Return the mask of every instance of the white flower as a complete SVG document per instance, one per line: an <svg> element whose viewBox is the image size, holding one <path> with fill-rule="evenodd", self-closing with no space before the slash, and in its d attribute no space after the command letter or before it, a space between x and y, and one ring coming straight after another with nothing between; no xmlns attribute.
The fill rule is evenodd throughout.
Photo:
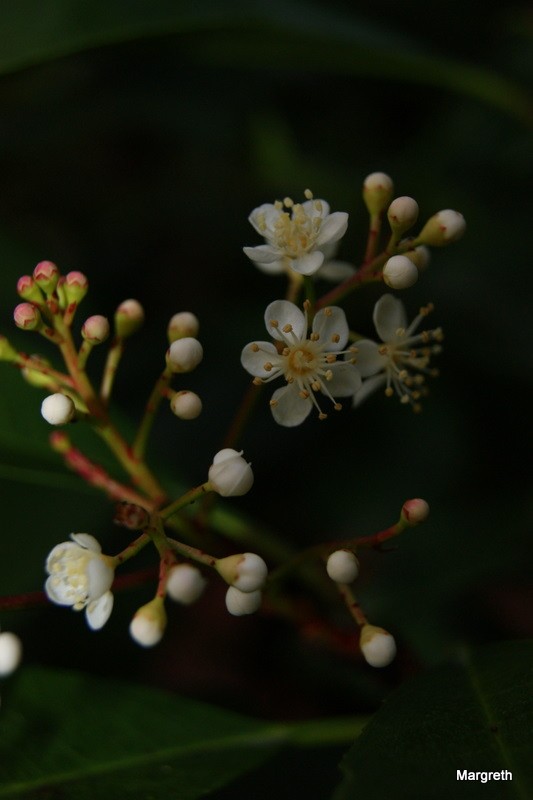
<svg viewBox="0 0 533 800"><path fill-rule="evenodd" d="M329 205L326 201L312 198L312 193L308 190L304 193L308 199L302 203L295 204L289 197L282 202L277 201L273 204L266 203L253 210L249 217L249 221L258 233L264 238L266 243L255 247L245 247L244 252L259 268L268 273L278 273L290 268L301 275L311 275L317 272L325 260L324 246L338 241L346 232L348 221L348 214L344 212L329 213Z"/></svg>
<svg viewBox="0 0 533 800"><path fill-rule="evenodd" d="M59 605L72 606L74 610L85 610L88 625L94 630L101 628L107 621L113 608L113 596L110 590L114 577L113 559L101 553L101 546L94 537L86 533L72 533L70 541L63 542L52 549L46 561L46 570L50 576L46 581L45 590L50 600Z"/></svg>
<svg viewBox="0 0 533 800"><path fill-rule="evenodd" d="M254 482L254 478L251 466L242 456L242 451L238 452L231 448L224 448L215 455L211 466L208 472L208 479L212 490L225 497L232 496L242 496L250 490Z"/></svg>
<svg viewBox="0 0 533 800"><path fill-rule="evenodd" d="M18 636L10 632L4 632L0 634L0 677L6 677L12 673L19 666L22 656L22 645Z"/></svg>
<svg viewBox="0 0 533 800"><path fill-rule="evenodd" d="M443 338L441 328L415 334L416 329L432 309L431 305L423 308L408 327L405 309L402 302L390 294L386 294L379 299L374 308L373 321L382 344L367 339L357 341L357 364L364 381L361 389L356 392L354 398L354 407L358 406L370 394L381 386L386 386L385 394L390 397L396 392L402 403L410 403L415 411L420 410L419 399L424 392L425 374L436 375L436 371L429 368L431 354L440 352L440 345L429 345L433 341L440 342Z"/></svg>
<svg viewBox="0 0 533 800"><path fill-rule="evenodd" d="M311 332L308 338L307 302L304 306L304 313L291 302L279 299L268 306L265 313L265 323L268 331L276 341L278 348L271 342L252 342L243 349L241 357L242 366L254 377L256 383L267 382L283 375L288 385L275 391L270 402L274 418L279 424L290 427L300 424L309 414L314 404L321 418L328 416L321 410L315 395L320 392L329 398L337 411L342 407L333 398L353 395L361 386L361 380L358 370L347 360L336 360L343 353L349 353L352 357L354 352L343 350L348 340L349 330L344 311L336 307L321 309L314 318Z"/></svg>

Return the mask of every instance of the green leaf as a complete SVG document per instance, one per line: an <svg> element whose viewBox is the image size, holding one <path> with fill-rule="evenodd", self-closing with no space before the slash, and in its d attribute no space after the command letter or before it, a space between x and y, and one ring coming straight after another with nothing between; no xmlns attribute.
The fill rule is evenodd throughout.
<svg viewBox="0 0 533 800"><path fill-rule="evenodd" d="M509 113L525 117L529 114L527 98L522 90L504 78L485 69L442 56L436 57L415 40L399 35L354 16L303 2L272 2L234 0L197 2L160 0L149 3L125 3L121 0L94 0L90 3L81 3L70 0L48 0L45 10L39 0L20 0L12 4L3 4L0 13L0 73L8 73L60 57L100 46L172 34L181 35L184 50L195 60L260 67L271 64L279 67L312 70L322 73L359 74L434 86L475 97Z"/></svg>
<svg viewBox="0 0 533 800"><path fill-rule="evenodd" d="M348 741L358 734L366 720L362 718L334 719L293 725L264 723L199 702L116 681L99 680L79 673L60 672L26 667L17 677L3 701L0 734L0 798L49 798L61 796L65 800L91 800L96 797L114 797L143 800L193 799L201 797L262 763L282 744L301 746L331 745Z"/></svg>
<svg viewBox="0 0 533 800"><path fill-rule="evenodd" d="M533 640L492 645L470 653L465 652L457 663L432 670L402 687L388 699L342 762L345 779L334 796L335 800L350 800L363 797L367 800L399 800L477 797L476 786L484 799L505 800L528 800L533 794ZM482 785L468 781L457 781L457 770L512 772L512 781L493 780Z"/></svg>

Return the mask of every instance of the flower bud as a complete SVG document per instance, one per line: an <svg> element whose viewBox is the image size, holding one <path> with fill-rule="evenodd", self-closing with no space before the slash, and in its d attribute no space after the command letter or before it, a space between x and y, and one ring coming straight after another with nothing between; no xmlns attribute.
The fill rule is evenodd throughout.
<svg viewBox="0 0 533 800"><path fill-rule="evenodd" d="M387 208L391 201L394 189L392 179L386 174L382 172L374 172L366 177L363 184L363 199L368 210L371 216L379 215Z"/></svg>
<svg viewBox="0 0 533 800"><path fill-rule="evenodd" d="M156 597L151 601L137 610L130 624L129 630L132 637L137 643L144 647L151 647L155 645L162 639L166 625L167 619L162 597Z"/></svg>
<svg viewBox="0 0 533 800"><path fill-rule="evenodd" d="M386 263L383 269L383 281L390 287L394 289L404 289L408 288L416 283L418 279L418 270L414 263L404 255L397 255L390 258Z"/></svg>
<svg viewBox="0 0 533 800"><path fill-rule="evenodd" d="M168 339L170 344L179 339L186 337L197 337L199 330L199 319L191 312L184 311L173 315L169 322L167 330Z"/></svg>
<svg viewBox="0 0 533 800"><path fill-rule="evenodd" d="M18 357L18 353L5 336L0 335L0 360L5 361L16 361Z"/></svg>
<svg viewBox="0 0 533 800"><path fill-rule="evenodd" d="M54 393L43 400L41 407L41 414L48 423L54 425L62 425L67 423L72 420L75 414L75 406L71 398L61 393Z"/></svg>
<svg viewBox="0 0 533 800"><path fill-rule="evenodd" d="M176 393L172 398L170 405L172 412L178 417L185 420L189 420L197 418L202 410L202 402L199 396L191 391L184 390Z"/></svg>
<svg viewBox="0 0 533 800"><path fill-rule="evenodd" d="M203 347L197 339L190 337L184 337L173 342L167 351L166 358L167 364L174 373L190 372L196 368L203 358Z"/></svg>
<svg viewBox="0 0 533 800"><path fill-rule="evenodd" d="M207 582L198 568L190 564L184 563L173 566L169 572L166 584L166 591L168 596L175 601L185 605L189 605L195 602L202 594L207 584Z"/></svg>
<svg viewBox="0 0 533 800"><path fill-rule="evenodd" d="M34 330L40 327L42 320L39 309L31 303L27 302L16 305L14 311L14 320L17 327L26 330Z"/></svg>
<svg viewBox="0 0 533 800"><path fill-rule="evenodd" d="M225 497L230 496L242 496L250 490L253 484L254 478L250 463L246 462L242 455L242 451L238 452L230 448L225 448L216 454L208 473L208 479L212 490Z"/></svg>
<svg viewBox="0 0 533 800"><path fill-rule="evenodd" d="M447 209L440 211L428 220L417 238L419 242L427 245L442 246L449 244L456 241L461 238L466 228L466 223L462 214L454 210Z"/></svg>
<svg viewBox="0 0 533 800"><path fill-rule="evenodd" d="M32 277L24 274L17 282L17 292L22 299L29 301L34 301L38 303L43 302L43 297L42 293Z"/></svg>
<svg viewBox="0 0 533 800"><path fill-rule="evenodd" d="M407 522L410 527L415 526L425 521L429 515L429 505L425 500L419 498L406 501L402 508L401 517Z"/></svg>
<svg viewBox="0 0 533 800"><path fill-rule="evenodd" d="M231 556L217 560L215 567L217 571L226 582L244 593L253 592L262 588L265 582L268 572L267 567L263 559L258 555L254 553L245 553Z"/></svg>
<svg viewBox="0 0 533 800"><path fill-rule="evenodd" d="M365 659L370 666L377 667L384 667L390 664L396 655L396 645L393 637L385 629L368 624L362 627L360 638L360 647Z"/></svg>
<svg viewBox="0 0 533 800"><path fill-rule="evenodd" d="M87 293L89 286L87 277L82 273L78 271L71 271L65 276L65 280L62 283L63 290L68 304L72 303L79 304Z"/></svg>
<svg viewBox="0 0 533 800"><path fill-rule="evenodd" d="M138 330L143 325L145 314L142 306L136 299L127 299L121 303L115 311L114 320L115 330L118 337L123 338L127 338Z"/></svg>
<svg viewBox="0 0 533 800"><path fill-rule="evenodd" d="M110 326L108 321L104 316L98 315L92 315L84 323L81 330L81 333L84 339L94 345L100 344L108 338L110 331Z"/></svg>
<svg viewBox="0 0 533 800"><path fill-rule="evenodd" d="M41 388L50 388L50 377L43 372L28 366L24 366L21 371L22 376L28 384ZM36 354L32 354L31 358L33 362L37 362L45 368L51 366L50 362L42 356Z"/></svg>
<svg viewBox="0 0 533 800"><path fill-rule="evenodd" d="M262 596L259 590L245 593L233 586L230 586L227 591L225 599L226 606L229 613L235 616L242 616L255 613L260 607Z"/></svg>
<svg viewBox="0 0 533 800"><path fill-rule="evenodd" d="M408 196L403 196L394 199L388 209L387 214L390 226L393 232L401 235L412 227L415 223L418 217L419 209L418 203L412 198Z"/></svg>
<svg viewBox="0 0 533 800"><path fill-rule="evenodd" d="M419 245L413 249L405 252L404 255L415 264L419 272L425 270L429 264L431 257L431 253L428 247L424 245Z"/></svg>
<svg viewBox="0 0 533 800"><path fill-rule="evenodd" d="M60 275L59 269L53 262L45 260L38 263L33 271L33 278L39 287L48 295L54 291L57 285Z"/></svg>
<svg viewBox="0 0 533 800"><path fill-rule="evenodd" d="M6 677L12 673L19 665L22 657L22 645L18 636L10 632L4 632L0 634L0 677Z"/></svg>
<svg viewBox="0 0 533 800"><path fill-rule="evenodd" d="M341 549L331 553L327 560L326 569L329 577L334 581L338 583L350 584L356 579L359 573L359 562L355 555L352 551L345 549Z"/></svg>

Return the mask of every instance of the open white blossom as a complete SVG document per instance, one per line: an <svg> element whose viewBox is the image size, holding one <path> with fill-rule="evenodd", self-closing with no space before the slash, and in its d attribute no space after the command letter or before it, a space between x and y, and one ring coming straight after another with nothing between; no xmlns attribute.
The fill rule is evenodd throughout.
<svg viewBox="0 0 533 800"><path fill-rule="evenodd" d="M241 354L241 364L254 378L254 382L261 383L283 376L288 385L275 391L270 402L274 419L283 426L292 427L304 422L314 405L321 420L328 416L322 411L316 396L318 391L330 399L336 411L343 407L333 398L351 396L361 387L361 378L357 368L353 364L354 350L343 350L348 342L349 330L344 311L337 307L328 307L320 310L313 319L311 332L308 337L308 302L304 303L304 313L290 301L278 300L270 304L265 311L265 322L267 330L276 341L276 345L270 342L258 341L246 345ZM350 356L350 360L337 360L343 353Z"/></svg>
<svg viewBox="0 0 533 800"><path fill-rule="evenodd" d="M411 324L407 326L407 317L403 303L392 295L386 294L379 299L374 308L373 319L375 327L382 344L366 339L357 341L357 362L361 375L364 379L362 386L354 395L354 407L358 406L376 389L385 386L385 394L390 397L396 393L402 403L411 405L415 411L420 410L419 400L425 392L425 375L436 375L437 371L429 367L431 355L440 352L440 345L430 343L442 341L443 336L441 328L415 333L421 322L433 310L431 305L422 308Z"/></svg>
<svg viewBox="0 0 533 800"><path fill-rule="evenodd" d="M46 561L46 570L49 575L45 585L45 591L51 601L59 605L72 606L74 610L85 610L88 625L94 630L101 628L107 621L113 608L113 596L110 590L114 577L114 563L112 558L102 554L100 545L94 537L86 533L72 533L70 541L62 542L53 548Z"/></svg>
<svg viewBox="0 0 533 800"><path fill-rule="evenodd" d="M346 231L348 223L348 214L344 212L329 213L329 203L320 199L314 199L312 194L308 189L305 193L307 200L300 204L287 197L283 202L266 203L253 210L249 217L249 221L255 229L265 240L265 244L244 248L245 254L264 272L275 274L291 269L302 275L312 275L318 271L326 259L325 248L341 239Z"/></svg>

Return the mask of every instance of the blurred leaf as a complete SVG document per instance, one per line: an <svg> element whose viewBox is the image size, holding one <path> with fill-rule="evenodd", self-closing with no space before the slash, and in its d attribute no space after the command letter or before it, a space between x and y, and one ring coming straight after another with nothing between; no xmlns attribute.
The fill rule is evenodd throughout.
<svg viewBox="0 0 533 800"><path fill-rule="evenodd" d="M80 674L27 668L18 676L11 694L4 700L0 744L0 798L61 797L71 800L84 800L96 797L116 797L141 800L178 797L182 800L198 798L260 764L280 745L290 743L305 747L345 742L357 735L366 719L352 718L291 725L263 723L195 701L120 682L102 681Z"/></svg>
<svg viewBox="0 0 533 800"><path fill-rule="evenodd" d="M533 641L502 643L465 654L458 663L432 670L402 687L388 699L342 762L345 778L335 795L335 800L346 800L363 797L367 800L411 800L416 797L432 800L451 797L473 797L472 783L456 781L456 770L481 771L511 770L512 782L491 781L483 786L482 797L499 799L532 797L533 790Z"/></svg>
<svg viewBox="0 0 533 800"><path fill-rule="evenodd" d="M361 74L433 86L472 96L514 115L527 116L529 107L526 95L515 85L498 75L482 68L444 57L436 57L417 42L356 17L303 2L271 2L232 0L206 0L202 2L159 0L150 4L103 0L81 3L70 0L48 0L44 11L39 0L20 0L15 4L4 4L0 13L0 72L8 73L60 57L96 47L145 38L176 34L188 35L184 47L195 60L260 67L275 64L276 68L296 68L328 73Z"/></svg>

